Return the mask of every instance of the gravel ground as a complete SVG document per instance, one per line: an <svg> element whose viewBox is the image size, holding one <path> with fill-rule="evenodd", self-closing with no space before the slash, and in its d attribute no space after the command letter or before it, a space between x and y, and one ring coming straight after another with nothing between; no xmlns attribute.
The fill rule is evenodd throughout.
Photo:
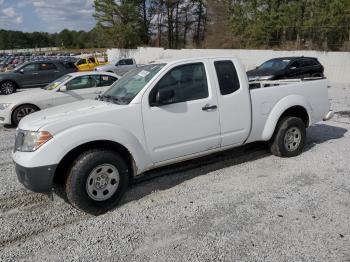
<svg viewBox="0 0 350 262"><path fill-rule="evenodd" d="M56 196L54 202L44 196L27 191L17 181L10 155L15 131L11 129L0 128L0 177L1 181L0 196L0 261L60 261L64 260L113 261L350 261L350 132L350 85L334 85L329 90L333 109L338 112L332 121L319 124L309 129L307 145L303 154L294 158L284 159L273 156L259 143L236 149L207 158L190 162L176 168L169 174L136 184L128 191L119 208L102 216L95 217L81 213Z"/></svg>

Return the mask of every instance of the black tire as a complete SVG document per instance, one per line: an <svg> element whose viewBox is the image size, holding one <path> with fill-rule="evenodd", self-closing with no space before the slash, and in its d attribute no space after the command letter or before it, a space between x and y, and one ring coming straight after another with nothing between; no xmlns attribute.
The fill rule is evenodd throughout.
<svg viewBox="0 0 350 262"><path fill-rule="evenodd" d="M118 203L128 188L129 180L129 173L128 166L123 158L119 154L112 151L95 149L83 153L75 160L68 174L65 185L65 189L68 201L76 208L90 214L97 215L102 214L116 207ZM119 174L119 182L114 193L107 199L98 201L90 196L88 190L89 185L97 186L94 179L95 183L90 183L92 181L91 174L93 174L96 169L103 165L107 165L116 168ZM106 186L113 183L109 177ZM104 189L96 189L101 191ZM88 183L88 178L90 182Z"/></svg>
<svg viewBox="0 0 350 262"><path fill-rule="evenodd" d="M301 154L305 145L306 139L306 129L305 125L301 119L296 117L285 117L280 120L277 125L276 129L269 143L269 147L272 154L277 156L284 157L293 157Z"/></svg>
<svg viewBox="0 0 350 262"><path fill-rule="evenodd" d="M15 93L16 91L16 84L14 82L10 81L5 81L0 84L0 90L1 94L5 95L9 95Z"/></svg>
<svg viewBox="0 0 350 262"><path fill-rule="evenodd" d="M22 105L18 107L13 111L12 116L12 123L14 126L18 126L19 123L22 118L37 111L39 111L39 107L38 109L36 106L28 104L29 105Z"/></svg>

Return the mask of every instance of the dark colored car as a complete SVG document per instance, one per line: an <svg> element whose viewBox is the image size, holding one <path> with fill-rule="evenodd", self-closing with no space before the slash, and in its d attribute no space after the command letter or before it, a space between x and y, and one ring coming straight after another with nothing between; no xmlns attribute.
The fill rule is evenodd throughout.
<svg viewBox="0 0 350 262"><path fill-rule="evenodd" d="M309 77L324 77L324 68L316 58L310 57L283 57L281 58L275 58L267 61L255 69L247 72L248 77L249 81L266 80L293 79L299 79Z"/></svg>
<svg viewBox="0 0 350 262"><path fill-rule="evenodd" d="M39 61L29 62L22 65L12 71L0 73L0 90L1 94L10 94L14 93L17 89L39 87L45 86L53 81L58 78L66 74L77 71L76 66L72 62L64 61L49 60L45 61Z"/></svg>

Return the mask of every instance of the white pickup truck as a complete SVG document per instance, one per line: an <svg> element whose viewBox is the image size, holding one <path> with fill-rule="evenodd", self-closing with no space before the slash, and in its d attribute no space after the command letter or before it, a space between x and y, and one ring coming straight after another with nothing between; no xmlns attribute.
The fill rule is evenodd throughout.
<svg viewBox="0 0 350 262"><path fill-rule="evenodd" d="M329 104L327 90L328 80L322 80L299 82L272 82L268 85L250 90L245 69L235 57L215 57L156 62L131 71L119 80L97 100L85 100L52 108L29 115L20 122L17 132L13 158L19 181L26 187L34 192L51 193L56 184L64 186L68 201L74 206L86 212L97 214L103 213L115 207L127 188L130 181L141 176L145 171L235 147L255 141L269 141L270 150L275 155L283 157L292 157L300 154L305 144L307 127L322 120L329 120L332 116Z"/></svg>

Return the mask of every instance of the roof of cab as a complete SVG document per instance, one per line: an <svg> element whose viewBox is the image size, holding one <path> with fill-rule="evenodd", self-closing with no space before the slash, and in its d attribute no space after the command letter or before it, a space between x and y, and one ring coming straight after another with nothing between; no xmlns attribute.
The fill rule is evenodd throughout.
<svg viewBox="0 0 350 262"><path fill-rule="evenodd" d="M161 59L149 62L151 64L167 63L168 64L180 62L189 62L199 60L216 59L234 59L237 57L233 56L209 56L207 57L195 57L179 59L174 58L168 59Z"/></svg>

